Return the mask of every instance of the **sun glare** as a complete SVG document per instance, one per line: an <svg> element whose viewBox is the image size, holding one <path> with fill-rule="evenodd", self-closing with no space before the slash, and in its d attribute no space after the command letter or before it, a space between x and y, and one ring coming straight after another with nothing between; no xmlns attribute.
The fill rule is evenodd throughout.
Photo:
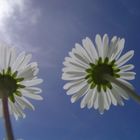
<svg viewBox="0 0 140 140"><path fill-rule="evenodd" d="M0 22L3 22L1 20L6 17L9 17L13 11L13 9L11 5L11 2L8 0L0 0Z"/></svg>

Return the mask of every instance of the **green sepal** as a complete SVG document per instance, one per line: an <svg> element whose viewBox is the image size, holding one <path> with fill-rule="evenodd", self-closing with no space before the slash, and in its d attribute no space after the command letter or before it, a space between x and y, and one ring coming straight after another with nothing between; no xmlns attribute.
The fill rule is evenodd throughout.
<svg viewBox="0 0 140 140"><path fill-rule="evenodd" d="M19 84L17 84L18 88L25 88L26 86Z"/></svg>
<svg viewBox="0 0 140 140"><path fill-rule="evenodd" d="M97 89L100 93L101 89L101 85L97 85Z"/></svg>
<svg viewBox="0 0 140 140"><path fill-rule="evenodd" d="M16 70L12 75L14 78L17 77L18 72Z"/></svg>
<svg viewBox="0 0 140 140"><path fill-rule="evenodd" d="M113 69L113 70L115 73L120 72L120 69L116 68L118 69Z"/></svg>
<svg viewBox="0 0 140 140"><path fill-rule="evenodd" d="M91 86L90 84L90 89L93 89L96 85L96 84L92 82Z"/></svg>
<svg viewBox="0 0 140 140"><path fill-rule="evenodd" d="M114 60L113 60L109 63L113 66L114 65L116 61Z"/></svg>
<svg viewBox="0 0 140 140"><path fill-rule="evenodd" d="M103 58L99 57L98 64L102 64L102 59Z"/></svg>
<svg viewBox="0 0 140 140"><path fill-rule="evenodd" d="M120 78L120 75L119 74L115 74L114 77L119 78Z"/></svg>
<svg viewBox="0 0 140 140"><path fill-rule="evenodd" d="M14 103L15 103L15 99L13 94L9 96L10 100Z"/></svg>
<svg viewBox="0 0 140 140"><path fill-rule="evenodd" d="M104 91L106 92L107 88L107 87L108 86L104 85L102 86Z"/></svg>
<svg viewBox="0 0 140 140"><path fill-rule="evenodd" d="M94 68L95 66L95 64L91 63L89 64L91 68Z"/></svg>
<svg viewBox="0 0 140 140"><path fill-rule="evenodd" d="M8 67L6 74L9 75L11 75L11 67Z"/></svg>
<svg viewBox="0 0 140 140"><path fill-rule="evenodd" d="M5 74L5 70L3 68L2 73L3 76Z"/></svg>
<svg viewBox="0 0 140 140"><path fill-rule="evenodd" d="M21 92L20 91L16 91L15 94L20 97L22 96Z"/></svg>
<svg viewBox="0 0 140 140"><path fill-rule="evenodd" d="M90 84L92 81L93 83L93 79L91 78L89 78L87 82Z"/></svg>
<svg viewBox="0 0 140 140"><path fill-rule="evenodd" d="M111 83L108 83L107 86L109 89L112 89L112 87Z"/></svg>
<svg viewBox="0 0 140 140"><path fill-rule="evenodd" d="M19 82L23 81L25 79L23 78L17 78L16 81Z"/></svg>
<svg viewBox="0 0 140 140"><path fill-rule="evenodd" d="M86 69L87 74L88 73L92 73L92 69L90 68L88 69Z"/></svg>
<svg viewBox="0 0 140 140"><path fill-rule="evenodd" d="M89 74L84 78L87 79L91 77L91 75Z"/></svg>
<svg viewBox="0 0 140 140"><path fill-rule="evenodd" d="M109 60L109 58L107 56L104 61L105 64L108 64Z"/></svg>

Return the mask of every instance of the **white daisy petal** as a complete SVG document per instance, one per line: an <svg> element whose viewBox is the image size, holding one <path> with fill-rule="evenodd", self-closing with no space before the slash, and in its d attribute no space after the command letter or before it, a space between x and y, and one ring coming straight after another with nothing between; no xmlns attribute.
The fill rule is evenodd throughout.
<svg viewBox="0 0 140 140"><path fill-rule="evenodd" d="M71 52L69 52L69 56L70 56L68 60L68 63L70 61L71 63L75 63L81 66L83 67L81 68L85 67L83 68L87 67L87 62L85 61L84 60L82 56L81 57L81 53L80 55L79 53L75 48L71 50L73 51ZM66 57L66 59L67 59L67 58ZM70 59L71 60L69 60L69 59Z"/></svg>
<svg viewBox="0 0 140 140"><path fill-rule="evenodd" d="M95 40L98 52L99 57L103 57L103 44L101 38L101 37L98 33L95 38Z"/></svg>
<svg viewBox="0 0 140 140"><path fill-rule="evenodd" d="M102 91L103 93L104 105L104 109L108 110L110 105L107 94L107 92Z"/></svg>
<svg viewBox="0 0 140 140"><path fill-rule="evenodd" d="M107 34L106 33L103 37L103 58L106 58L108 55L108 51L109 47L108 49L109 42L109 39Z"/></svg>
<svg viewBox="0 0 140 140"><path fill-rule="evenodd" d="M67 92L67 95L71 95L79 91L85 87L86 85L87 87L87 83L85 82L83 82L79 84L70 88Z"/></svg>
<svg viewBox="0 0 140 140"><path fill-rule="evenodd" d="M3 117L3 113L2 109L3 105L2 107L2 101L0 99L0 117Z"/></svg>
<svg viewBox="0 0 140 140"><path fill-rule="evenodd" d="M34 110L36 109L34 107L26 98L22 97L23 98L17 97L19 102L23 105L24 105L28 108Z"/></svg>
<svg viewBox="0 0 140 140"><path fill-rule="evenodd" d="M98 95L99 93L98 100L99 106L99 110L100 114L103 114L104 112L104 99L103 92L99 92Z"/></svg>
<svg viewBox="0 0 140 140"><path fill-rule="evenodd" d="M94 105L95 100L97 95L96 92L97 92L97 88L95 87L92 91L91 89L92 95L88 103L88 107L89 109L93 107Z"/></svg>
<svg viewBox="0 0 140 140"><path fill-rule="evenodd" d="M87 37L85 37L87 38L82 40L83 44L83 45L85 49L89 55L91 60L92 60L93 63L95 63L95 59L99 58L98 57L98 55L95 47L91 40Z"/></svg>
<svg viewBox="0 0 140 140"><path fill-rule="evenodd" d="M72 65L76 67L79 67L85 69L88 65L85 63L83 63L80 61L80 57L79 60L74 58L66 57L65 60L66 60L64 64L63 62L64 65L68 66ZM66 62L67 62L67 63L66 64Z"/></svg>
<svg viewBox="0 0 140 140"><path fill-rule="evenodd" d="M23 69L27 64L28 66L28 64L30 61L32 57L32 54L27 54L24 59L24 60L21 65L20 68L21 69Z"/></svg>
<svg viewBox="0 0 140 140"><path fill-rule="evenodd" d="M25 98L26 97L37 100L43 100L43 98L39 95L34 94L30 92L29 92L25 91L27 92L22 92L22 94Z"/></svg>
<svg viewBox="0 0 140 140"><path fill-rule="evenodd" d="M35 72L37 68L37 66L35 62L33 66L33 64L31 65L27 65L26 68L22 69L18 74L18 77L24 77L25 80L29 80L33 79L36 74L35 73Z"/></svg>
<svg viewBox="0 0 140 140"><path fill-rule="evenodd" d="M22 52L22 54L21 52L15 61L12 66L12 70L15 71L18 69L24 60L25 56L25 52Z"/></svg>
<svg viewBox="0 0 140 140"><path fill-rule="evenodd" d="M71 101L73 103L79 99L81 97L86 94L86 93L88 89L88 85L87 85L79 91L73 95L72 94Z"/></svg>
<svg viewBox="0 0 140 140"><path fill-rule="evenodd" d="M119 74L122 79L131 80L135 79L135 77L136 73L134 72L120 72Z"/></svg>
<svg viewBox="0 0 140 140"><path fill-rule="evenodd" d="M129 88L134 90L134 88L132 84L123 79L119 78L116 80L118 80L124 84L125 85L129 87Z"/></svg>
<svg viewBox="0 0 140 140"><path fill-rule="evenodd" d="M90 99L92 95L93 91L89 89L87 93L83 98L81 102L81 106L80 104L81 108L84 108L86 106Z"/></svg>
<svg viewBox="0 0 140 140"><path fill-rule="evenodd" d="M25 104L24 104L19 101L17 96L15 96L15 101L17 101L13 104L16 106L22 111L23 110L26 108Z"/></svg>
<svg viewBox="0 0 140 140"><path fill-rule="evenodd" d="M113 95L117 101L118 104L122 106L124 105L123 101L120 95L116 93L118 93L118 92L115 87L114 89L113 87L112 92Z"/></svg>
<svg viewBox="0 0 140 140"><path fill-rule="evenodd" d="M36 94L38 94L42 92L43 91L39 88L35 87L26 87L25 89L30 92Z"/></svg>
<svg viewBox="0 0 140 140"><path fill-rule="evenodd" d="M18 117L26 118L25 117L25 115L22 111L20 107L20 105L19 107L17 103L12 103L9 99L9 102L11 109L13 113L16 118L17 121ZM19 101L19 100L18 99L18 101Z"/></svg>
<svg viewBox="0 0 140 140"><path fill-rule="evenodd" d="M1 45L0 50L0 55L1 57L0 62L0 66L1 70L5 68L4 59L5 58L4 51L4 47L5 46Z"/></svg>
<svg viewBox="0 0 140 140"><path fill-rule="evenodd" d="M9 65L10 61L11 49L12 48L9 49L6 45L4 53L6 59L3 60L5 60L4 64L5 62L5 69L7 69Z"/></svg>
<svg viewBox="0 0 140 140"><path fill-rule="evenodd" d="M108 89L108 92L110 96L112 104L115 106L117 105L117 101L112 92L112 90Z"/></svg>
<svg viewBox="0 0 140 140"><path fill-rule="evenodd" d="M70 70L72 71L67 70L69 71L65 70L65 75L72 77L78 76L77 77L85 76L86 74L86 72L84 71Z"/></svg>
<svg viewBox="0 0 140 140"><path fill-rule="evenodd" d="M66 67L61 70L64 72L84 72L85 74L85 70L78 67L71 67L73 68L69 67Z"/></svg>
<svg viewBox="0 0 140 140"><path fill-rule="evenodd" d="M16 50L14 46L13 48L12 46L11 51L10 63L9 66L11 67L14 62L16 59Z"/></svg>
<svg viewBox="0 0 140 140"><path fill-rule="evenodd" d="M125 90L124 90L118 86L115 86L116 90L117 90L119 95L122 97L127 100L129 99L129 97L126 93Z"/></svg>
<svg viewBox="0 0 140 140"><path fill-rule="evenodd" d="M68 69L81 69L79 70L84 71L85 69L85 67L80 64L76 63L68 62L66 61L62 64Z"/></svg>
<svg viewBox="0 0 140 140"><path fill-rule="evenodd" d="M113 54L116 47L118 41L116 36L115 36L111 39L110 46L108 52L108 57L111 58L112 54Z"/></svg>
<svg viewBox="0 0 140 140"><path fill-rule="evenodd" d="M134 65L130 64L129 65L125 65L120 67L119 69L124 72L134 69Z"/></svg>
<svg viewBox="0 0 140 140"><path fill-rule="evenodd" d="M75 49L78 51L75 53L79 52L77 53L81 55L80 56L84 59L82 60L88 63L92 62L91 61L90 57L88 55L81 45L77 43L75 45Z"/></svg>
<svg viewBox="0 0 140 140"><path fill-rule="evenodd" d="M111 98L109 91L109 89L107 89L106 95L108 104L109 106L110 107L112 99Z"/></svg>
<svg viewBox="0 0 140 140"><path fill-rule="evenodd" d="M81 75L77 75L79 74L71 76L65 73L63 73L62 78L64 80L81 80L85 78L85 74L83 75L84 74ZM76 78L76 76L77 76L77 77Z"/></svg>
<svg viewBox="0 0 140 140"><path fill-rule="evenodd" d="M119 58L116 63L118 66L119 67L126 63L127 62L133 57L134 53L134 51L132 50L128 52Z"/></svg>
<svg viewBox="0 0 140 140"><path fill-rule="evenodd" d="M96 96L94 97L96 97L94 103L94 108L97 109L98 109L99 105L99 98L98 100L99 96L99 92L96 92Z"/></svg>
<svg viewBox="0 0 140 140"><path fill-rule="evenodd" d="M81 80L77 80L66 83L63 88L66 90L67 90L80 84L84 82L86 80L83 79Z"/></svg>
<svg viewBox="0 0 140 140"><path fill-rule="evenodd" d="M116 47L112 56L112 59L116 59L117 60L120 56L123 50L125 41L124 39L119 40L121 39L118 39L116 46Z"/></svg>
<svg viewBox="0 0 140 140"><path fill-rule="evenodd" d="M121 39L118 43L118 49L116 55L116 59L115 57L116 61L120 56L124 48L125 40L126 39Z"/></svg>
<svg viewBox="0 0 140 140"><path fill-rule="evenodd" d="M33 80L25 81L20 82L20 84L24 85L25 86L34 86L39 84L43 82L43 80L41 79L31 79Z"/></svg>

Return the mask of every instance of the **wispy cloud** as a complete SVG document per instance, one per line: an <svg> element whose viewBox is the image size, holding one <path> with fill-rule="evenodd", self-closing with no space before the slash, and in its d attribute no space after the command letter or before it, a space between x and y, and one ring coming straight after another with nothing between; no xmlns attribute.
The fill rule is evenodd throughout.
<svg viewBox="0 0 140 140"><path fill-rule="evenodd" d="M48 45L46 40L43 40L44 43L40 44L42 36L43 38L45 37L41 34L40 29L42 29L41 23L43 18L42 17L42 9L36 4L34 0L0 0L0 42L9 44L9 45L17 47L19 51L23 51L23 50L30 53L33 53L33 58L37 59L40 64L41 67L53 67L56 65L52 62L54 62L54 57L51 55L56 53L56 49L52 47L51 48L49 43Z"/></svg>
<svg viewBox="0 0 140 140"><path fill-rule="evenodd" d="M15 46L20 46L20 48L22 48L26 45L28 44L28 48L30 45L29 46L28 42L23 42L22 39L23 36L20 35L23 34L23 31L30 26L36 26L37 22L38 24L39 19L41 16L41 10L38 8L33 6L33 4L31 0L28 1L24 0L0 0L0 39L1 37L0 41L3 41L9 44L11 44ZM32 50L31 48L30 50Z"/></svg>

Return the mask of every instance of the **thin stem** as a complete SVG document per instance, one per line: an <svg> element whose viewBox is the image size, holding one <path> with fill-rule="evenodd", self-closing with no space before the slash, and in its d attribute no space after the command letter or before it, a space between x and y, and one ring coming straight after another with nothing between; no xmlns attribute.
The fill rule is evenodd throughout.
<svg viewBox="0 0 140 140"><path fill-rule="evenodd" d="M127 95L129 96L137 102L140 103L140 96L136 94L136 92L132 89L130 88L120 81L119 81L115 78L109 75L104 75L104 78L109 81L112 82L126 91Z"/></svg>
<svg viewBox="0 0 140 140"><path fill-rule="evenodd" d="M4 117L5 127L7 136L7 140L14 140L14 135L13 134L12 127L10 119L9 111L8 104L8 98L7 97L3 97L2 101L3 107L3 111Z"/></svg>

